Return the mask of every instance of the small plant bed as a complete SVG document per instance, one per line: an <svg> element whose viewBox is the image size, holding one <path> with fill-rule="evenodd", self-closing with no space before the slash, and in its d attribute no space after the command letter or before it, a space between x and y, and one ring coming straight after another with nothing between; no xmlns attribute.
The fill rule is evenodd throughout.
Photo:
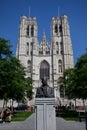
<svg viewBox="0 0 87 130"><path fill-rule="evenodd" d="M32 116L30 115L34 112L30 111L24 111L20 112L16 112L16 113L12 115L12 121L22 121L26 120L29 116Z"/></svg>
<svg viewBox="0 0 87 130"><path fill-rule="evenodd" d="M70 121L79 121L78 117L64 117L65 120Z"/></svg>
<svg viewBox="0 0 87 130"><path fill-rule="evenodd" d="M57 111L56 114L57 116L62 117L66 120L79 121L78 114L78 112L69 110L60 110L62 111Z"/></svg>

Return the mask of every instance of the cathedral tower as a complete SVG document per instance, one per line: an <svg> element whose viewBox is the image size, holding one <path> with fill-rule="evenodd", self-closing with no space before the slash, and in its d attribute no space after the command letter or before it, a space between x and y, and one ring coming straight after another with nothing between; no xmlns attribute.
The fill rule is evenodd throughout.
<svg viewBox="0 0 87 130"><path fill-rule="evenodd" d="M63 98L64 94L63 95L61 91L61 87L60 85L59 87L57 82L60 76L62 76L65 69L72 68L74 67L73 54L72 45L70 35L70 31L69 26L68 19L66 15L63 16L59 18L58 17L56 18L53 17L52 19L51 28L51 40L52 56L53 66L52 71L53 69L53 74L54 78L53 76L54 85L56 93L56 97L58 92L59 93L61 93L57 95L61 95Z"/></svg>
<svg viewBox="0 0 87 130"><path fill-rule="evenodd" d="M36 47L37 47L36 43L37 45L37 37L38 29L36 20L35 16L34 18L27 18L26 16L22 16L21 18L19 30L19 38L17 48L17 54L16 54L19 59L24 66L25 68L26 66L26 75L27 77L31 77L33 68L32 67L33 54L37 54L36 49L37 51Z"/></svg>

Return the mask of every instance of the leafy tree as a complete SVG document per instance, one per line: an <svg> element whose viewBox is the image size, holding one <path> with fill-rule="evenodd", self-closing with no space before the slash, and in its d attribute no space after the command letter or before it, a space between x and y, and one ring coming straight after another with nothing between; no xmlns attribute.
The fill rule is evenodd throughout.
<svg viewBox="0 0 87 130"><path fill-rule="evenodd" d="M79 99L83 99L83 103L86 98L87 100L87 53L86 53L81 56L80 57L77 61L76 66L75 64L75 68L71 69L69 69L65 70L64 74L62 75L64 76L59 79L59 83L62 83L63 84L65 88L65 92L69 99L77 98Z"/></svg>
<svg viewBox="0 0 87 130"><path fill-rule="evenodd" d="M10 47L10 42L4 39L0 38L0 99L5 99L3 100L8 101L8 99L18 100L17 101L23 100L25 92L26 85L25 84L25 74L24 67L20 64L19 60L12 55L11 46Z"/></svg>
<svg viewBox="0 0 87 130"><path fill-rule="evenodd" d="M75 109L76 107L76 100L78 97L77 83L76 69L74 68L70 68L66 70L65 71L63 75L64 76L60 78L59 81L60 85L62 83L64 87L65 91L65 94L68 99L73 99L75 102Z"/></svg>
<svg viewBox="0 0 87 130"><path fill-rule="evenodd" d="M0 38L0 61L3 57L5 59L9 58L12 54L10 42L9 41L2 38Z"/></svg>
<svg viewBox="0 0 87 130"><path fill-rule="evenodd" d="M62 83L65 89L65 95L68 96L69 99L73 99L77 97L76 87L77 85L75 81L76 81L75 69L73 68L68 68L70 69L66 69L63 75L64 76L59 78L59 83L61 84Z"/></svg>
<svg viewBox="0 0 87 130"><path fill-rule="evenodd" d="M0 38L0 99L5 99L3 100L8 101L10 99L18 101L16 102L24 101L25 97L25 93L26 91L26 96L30 99L32 99L32 93L33 95L32 88L32 80L29 78L25 78L25 69L21 64L19 60L12 55L11 46L10 47L10 42L4 39ZM12 103L13 105L13 102Z"/></svg>
<svg viewBox="0 0 87 130"><path fill-rule="evenodd" d="M7 85L8 85L8 79L9 65L9 60L12 55L12 53L10 43L9 41L2 38L0 38L0 98L3 99L3 97L6 101L7 99L7 88L4 87Z"/></svg>
<svg viewBox="0 0 87 130"><path fill-rule="evenodd" d="M77 76L77 83L78 87L77 87L79 95L79 99L80 98L84 99L82 100L87 99L87 53L83 54L77 61L76 66L75 64L76 70L77 74L76 72Z"/></svg>
<svg viewBox="0 0 87 130"><path fill-rule="evenodd" d="M21 65L19 60L14 57L11 57L10 64L10 70L9 75L10 73L10 79L9 77L10 81L9 89L10 89L8 93L8 97L11 99L19 101L23 100L25 91L25 74L24 67Z"/></svg>
<svg viewBox="0 0 87 130"><path fill-rule="evenodd" d="M31 90L33 90L32 83L32 79L28 77L28 79L27 77L25 83L26 81L25 85L26 83L26 96L31 100L33 95L33 91Z"/></svg>

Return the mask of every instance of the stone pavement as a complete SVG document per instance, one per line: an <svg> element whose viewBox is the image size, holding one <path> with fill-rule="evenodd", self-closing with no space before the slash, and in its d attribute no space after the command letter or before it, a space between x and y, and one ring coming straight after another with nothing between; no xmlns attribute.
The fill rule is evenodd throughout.
<svg viewBox="0 0 87 130"><path fill-rule="evenodd" d="M0 130L35 130L35 114L32 115L26 120L22 122L18 122L4 123L0 123ZM62 118L57 117L56 119L57 123L56 122L57 126L57 130L86 130L85 127L85 122L70 121L66 121Z"/></svg>

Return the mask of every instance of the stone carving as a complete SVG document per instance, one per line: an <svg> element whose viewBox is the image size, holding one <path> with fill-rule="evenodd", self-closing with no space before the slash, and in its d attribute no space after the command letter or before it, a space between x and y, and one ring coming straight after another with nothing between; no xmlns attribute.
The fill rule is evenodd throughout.
<svg viewBox="0 0 87 130"><path fill-rule="evenodd" d="M36 94L36 98L45 98L43 97L48 98L53 98L54 96L54 89L48 86L50 85L47 84L47 80L43 79L42 78L42 83L41 87L38 87L37 90Z"/></svg>

